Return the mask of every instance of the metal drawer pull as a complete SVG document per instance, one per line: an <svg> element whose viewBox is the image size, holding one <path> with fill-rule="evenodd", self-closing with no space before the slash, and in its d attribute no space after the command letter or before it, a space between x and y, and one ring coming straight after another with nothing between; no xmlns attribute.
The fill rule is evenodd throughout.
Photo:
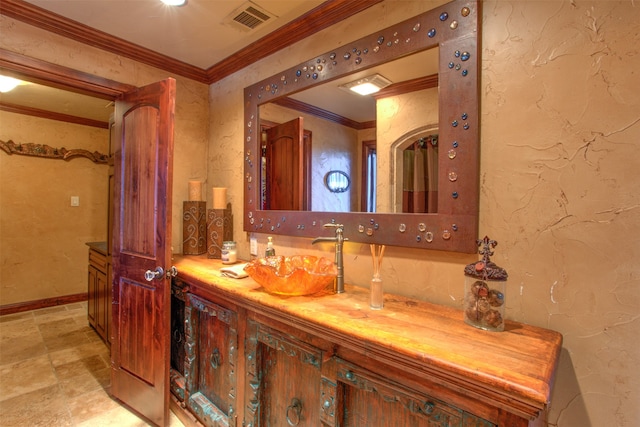
<svg viewBox="0 0 640 427"><path fill-rule="evenodd" d="M210 357L210 364L212 368L216 369L221 365L222 361L220 353L218 348L214 349Z"/></svg>
<svg viewBox="0 0 640 427"><path fill-rule="evenodd" d="M290 426L296 426L300 423L302 407L302 402L297 398L293 398L291 404L287 408L286 413L286 417L287 421ZM292 416L289 415L294 415Z"/></svg>
<svg viewBox="0 0 640 427"><path fill-rule="evenodd" d="M435 404L431 402L427 401L425 401L423 405L423 407L418 406L419 411L426 415L431 415L435 409Z"/></svg>

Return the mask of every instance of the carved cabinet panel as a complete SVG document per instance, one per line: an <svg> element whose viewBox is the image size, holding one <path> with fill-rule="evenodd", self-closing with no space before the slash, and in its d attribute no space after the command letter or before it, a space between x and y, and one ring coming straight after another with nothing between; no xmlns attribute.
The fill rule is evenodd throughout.
<svg viewBox="0 0 640 427"><path fill-rule="evenodd" d="M366 370L338 359L332 359L335 364L335 377L330 380L325 379L327 395L331 394L331 386L336 388L332 393L337 397L333 406L330 401L325 401L325 407L331 408L335 415L322 420L331 426L349 427L366 426L389 427L401 426L406 427L496 427L493 424L433 397L412 390L402 384L391 381L381 375Z"/></svg>
<svg viewBox="0 0 640 427"><path fill-rule="evenodd" d="M187 293L185 303L185 363L184 367L185 383L185 397L186 405L205 426L235 426L236 396L236 374L238 341L237 324L237 313L193 294Z"/></svg>
<svg viewBox="0 0 640 427"><path fill-rule="evenodd" d="M247 329L247 343L246 352L248 382L250 386L246 392L247 410L245 414L245 426L317 426L320 418L321 396L321 366L322 354L320 350L293 337L250 320Z"/></svg>

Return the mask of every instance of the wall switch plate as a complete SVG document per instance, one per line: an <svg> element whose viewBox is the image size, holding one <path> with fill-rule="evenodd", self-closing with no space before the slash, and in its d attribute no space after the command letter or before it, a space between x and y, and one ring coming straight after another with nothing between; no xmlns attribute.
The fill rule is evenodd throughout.
<svg viewBox="0 0 640 427"><path fill-rule="evenodd" d="M258 253L258 242L257 238L255 234L251 234L250 237L250 255L253 257L257 257Z"/></svg>
<svg viewBox="0 0 640 427"><path fill-rule="evenodd" d="M78 207L79 205L79 196L71 196L71 200L70 205L73 207Z"/></svg>

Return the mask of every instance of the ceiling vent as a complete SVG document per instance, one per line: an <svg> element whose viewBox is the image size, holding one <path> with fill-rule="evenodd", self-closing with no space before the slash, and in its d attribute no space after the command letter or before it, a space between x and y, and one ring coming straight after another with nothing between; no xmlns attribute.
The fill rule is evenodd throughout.
<svg viewBox="0 0 640 427"><path fill-rule="evenodd" d="M249 1L245 3L239 8L235 10L224 19L223 23L245 31L250 31L255 29L264 23L277 17L264 9Z"/></svg>

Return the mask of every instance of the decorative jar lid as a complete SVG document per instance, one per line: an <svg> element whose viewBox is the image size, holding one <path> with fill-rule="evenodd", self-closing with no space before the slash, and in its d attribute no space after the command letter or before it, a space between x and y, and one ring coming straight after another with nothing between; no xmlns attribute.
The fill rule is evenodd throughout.
<svg viewBox="0 0 640 427"><path fill-rule="evenodd" d="M477 252L483 256L482 259L466 266L463 273L467 276L485 280L506 281L508 277L508 272L491 261L490 258L494 253L491 249L496 247L498 242L494 240L490 240L487 235L481 240L477 240L477 245L482 248Z"/></svg>

